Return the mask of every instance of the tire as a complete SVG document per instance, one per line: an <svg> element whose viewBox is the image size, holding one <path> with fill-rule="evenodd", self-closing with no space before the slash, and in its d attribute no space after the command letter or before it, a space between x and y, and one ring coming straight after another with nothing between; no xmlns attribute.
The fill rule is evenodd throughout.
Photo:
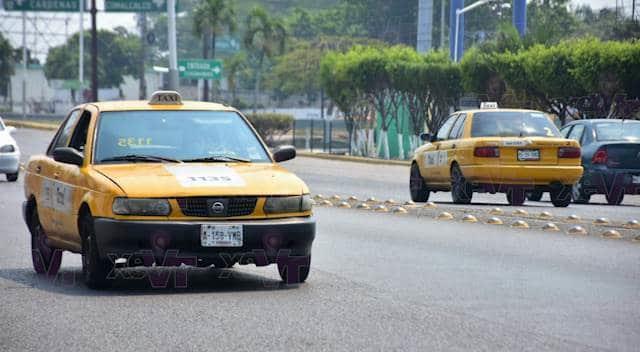
<svg viewBox="0 0 640 352"><path fill-rule="evenodd" d="M29 228L31 235L31 242L32 262L34 270L37 274L45 275L48 277L55 277L60 269L63 251L48 245L46 239L46 235L40 222L37 207L34 206L29 222Z"/></svg>
<svg viewBox="0 0 640 352"><path fill-rule="evenodd" d="M81 228L82 246L82 268L84 281L87 286L92 289L99 289L108 287L107 276L112 268L109 261L100 259L93 224L93 219L90 214L84 214L80 223Z"/></svg>
<svg viewBox="0 0 640 352"><path fill-rule="evenodd" d="M458 166L454 165L451 170L451 190L453 203L458 204L470 204L473 196L473 189L471 184L467 182Z"/></svg>
<svg viewBox="0 0 640 352"><path fill-rule="evenodd" d="M10 174L6 174L6 178L8 182L15 182L17 181L19 176L19 172L15 172L17 173Z"/></svg>
<svg viewBox="0 0 640 352"><path fill-rule="evenodd" d="M308 277L310 270L311 256L304 256L302 257L288 257L283 260L279 260L277 263L278 271L282 280L287 284L297 284L305 282ZM298 275L295 274L297 270Z"/></svg>
<svg viewBox="0 0 640 352"><path fill-rule="evenodd" d="M572 197L571 195L572 191L572 186L565 186L567 185L561 187L553 188L550 193L551 203L556 207L567 207L571 203Z"/></svg>
<svg viewBox="0 0 640 352"><path fill-rule="evenodd" d="M572 186L572 194L571 192L573 202L577 204L585 204L589 203L591 196L591 195L585 192L584 191L583 185L579 182Z"/></svg>
<svg viewBox="0 0 640 352"><path fill-rule="evenodd" d="M542 191L532 191L526 193L526 199L530 201L539 201L542 199L544 192Z"/></svg>
<svg viewBox="0 0 640 352"><path fill-rule="evenodd" d="M421 175L417 164L413 163L411 167L410 174L410 194L412 201L417 202L427 202L430 196L430 192L426 185L422 176Z"/></svg>
<svg viewBox="0 0 640 352"><path fill-rule="evenodd" d="M525 193L524 190L520 189L516 189L514 190L508 190L506 194L507 202L508 200L509 205L514 206L520 206L524 204L526 199Z"/></svg>
<svg viewBox="0 0 640 352"><path fill-rule="evenodd" d="M615 188L605 194L605 197L609 205L620 205L622 202L624 198L624 190Z"/></svg>

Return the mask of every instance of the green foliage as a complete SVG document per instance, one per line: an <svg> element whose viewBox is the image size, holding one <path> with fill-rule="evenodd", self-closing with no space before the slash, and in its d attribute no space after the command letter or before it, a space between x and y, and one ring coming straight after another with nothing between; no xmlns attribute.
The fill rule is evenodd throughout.
<svg viewBox="0 0 640 352"><path fill-rule="evenodd" d="M247 117L258 133L270 146L274 140L274 139L290 132L293 126L293 116L285 114L269 113L254 113L247 115Z"/></svg>
<svg viewBox="0 0 640 352"><path fill-rule="evenodd" d="M8 96L8 85L11 76L14 72L13 49L9 41L0 34L0 95L4 96Z"/></svg>
<svg viewBox="0 0 640 352"><path fill-rule="evenodd" d="M117 28L118 31L98 30L98 80L101 88L118 87L123 81L123 75L131 75L137 78L141 76L137 63L140 57L140 38L127 32L124 28ZM78 80L78 34L76 33L63 45L50 48L44 68L47 79ZM84 72L91 75L90 41L85 39ZM85 38L91 37L87 31Z"/></svg>

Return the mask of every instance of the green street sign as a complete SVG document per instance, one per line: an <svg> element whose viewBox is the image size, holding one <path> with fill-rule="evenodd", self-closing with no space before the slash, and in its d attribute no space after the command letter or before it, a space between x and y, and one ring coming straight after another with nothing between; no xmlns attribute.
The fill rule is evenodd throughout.
<svg viewBox="0 0 640 352"><path fill-rule="evenodd" d="M4 0L3 4L5 11L40 11L63 12L78 12L79 8L79 0Z"/></svg>
<svg viewBox="0 0 640 352"><path fill-rule="evenodd" d="M166 0L105 0L105 11L108 12L167 12L167 4Z"/></svg>
<svg viewBox="0 0 640 352"><path fill-rule="evenodd" d="M178 69L180 78L201 79L209 79L220 80L222 76L222 62L218 60L192 59L187 59L183 60L178 60Z"/></svg>

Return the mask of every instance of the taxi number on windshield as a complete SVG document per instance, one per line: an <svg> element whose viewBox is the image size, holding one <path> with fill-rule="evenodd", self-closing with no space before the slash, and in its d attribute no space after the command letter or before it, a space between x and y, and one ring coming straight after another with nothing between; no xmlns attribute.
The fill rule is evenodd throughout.
<svg viewBox="0 0 640 352"><path fill-rule="evenodd" d="M201 225L201 243L202 247L242 247L243 243L243 229L242 225Z"/></svg>
<svg viewBox="0 0 640 352"><path fill-rule="evenodd" d="M518 160L523 161L540 160L540 151L538 150L518 150L517 154Z"/></svg>

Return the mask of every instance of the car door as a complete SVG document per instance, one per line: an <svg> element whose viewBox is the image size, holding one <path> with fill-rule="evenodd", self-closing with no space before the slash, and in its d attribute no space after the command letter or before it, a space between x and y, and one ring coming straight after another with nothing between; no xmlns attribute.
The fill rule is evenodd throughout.
<svg viewBox="0 0 640 352"><path fill-rule="evenodd" d="M437 133L434 140L424 153L423 158L423 170L420 171L427 183L436 184L443 184L449 182L444 180L443 170L446 168L447 158L446 151L442 151L442 144L446 142L459 114L457 113L450 116L440 128Z"/></svg>
<svg viewBox="0 0 640 352"><path fill-rule="evenodd" d="M566 137L566 138L575 140L579 142L582 146L583 142L584 134L585 130L585 126L582 124L577 124L573 126L573 127Z"/></svg>
<svg viewBox="0 0 640 352"><path fill-rule="evenodd" d="M439 166L441 174L441 182L446 183L450 182L450 167L453 160L455 160L458 152L459 144L466 118L466 112L458 115L448 135L446 140L442 141L440 145L440 149L446 161Z"/></svg>
<svg viewBox="0 0 640 352"><path fill-rule="evenodd" d="M40 190L36 195L36 199L38 207L38 214L42 225L48 236L60 238L63 231L64 225L57 215L69 205L66 196L65 189L59 182L60 175L57 166L58 163L53 159L53 152L56 148L67 146L71 137L72 132L81 114L81 109L71 111L60 127L49 146L45 157L37 160L33 171L39 176Z"/></svg>

